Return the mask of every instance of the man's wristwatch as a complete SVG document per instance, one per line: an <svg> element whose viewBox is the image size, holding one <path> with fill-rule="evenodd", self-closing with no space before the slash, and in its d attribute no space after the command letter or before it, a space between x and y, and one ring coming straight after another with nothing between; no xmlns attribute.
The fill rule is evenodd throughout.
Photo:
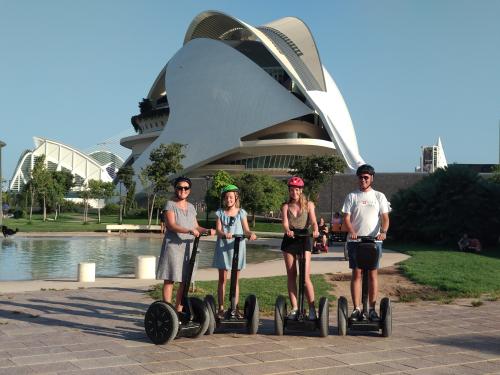
<svg viewBox="0 0 500 375"><path fill-rule="evenodd" d="M381 235L382 234L386 234L388 232L385 230L380 230Z"/></svg>
<svg viewBox="0 0 500 375"><path fill-rule="evenodd" d="M188 234L193 235L194 235L194 232L191 230L189 230Z"/></svg>

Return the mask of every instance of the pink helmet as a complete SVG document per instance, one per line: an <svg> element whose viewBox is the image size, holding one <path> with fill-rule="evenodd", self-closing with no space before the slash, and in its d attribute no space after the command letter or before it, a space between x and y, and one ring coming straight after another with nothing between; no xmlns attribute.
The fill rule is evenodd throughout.
<svg viewBox="0 0 500 375"><path fill-rule="evenodd" d="M294 187L303 188L304 186L304 182L300 177L294 176L288 180L288 187Z"/></svg>

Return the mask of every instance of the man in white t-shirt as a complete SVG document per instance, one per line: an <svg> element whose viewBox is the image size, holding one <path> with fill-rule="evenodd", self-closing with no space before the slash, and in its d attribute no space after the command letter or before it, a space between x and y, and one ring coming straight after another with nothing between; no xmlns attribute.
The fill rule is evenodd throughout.
<svg viewBox="0 0 500 375"><path fill-rule="evenodd" d="M365 163L357 169L358 189L348 194L344 202L342 210L344 217L344 221L351 239L356 239L360 236L371 236L380 241L385 240L389 225L389 220L390 204L383 193L374 190L371 186L373 182L375 172L373 167ZM351 291L354 309L351 315L350 319L354 321L360 320L365 318L362 313L361 296L362 270L357 267L354 253L356 243L348 243L349 257L349 266L352 270ZM378 294L378 270L369 270L369 310L368 319L375 321L379 320L375 307ZM377 241L377 249L379 253L379 260L382 255L382 243Z"/></svg>

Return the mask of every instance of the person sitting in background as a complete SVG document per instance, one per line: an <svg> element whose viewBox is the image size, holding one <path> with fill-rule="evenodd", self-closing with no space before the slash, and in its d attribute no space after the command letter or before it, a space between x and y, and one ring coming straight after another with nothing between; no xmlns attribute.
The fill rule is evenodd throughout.
<svg viewBox="0 0 500 375"><path fill-rule="evenodd" d="M320 235L323 248L325 248L327 245L328 226L325 222L323 217L320 217L319 224L318 222L319 235Z"/></svg>
<svg viewBox="0 0 500 375"><path fill-rule="evenodd" d="M461 251L478 252L482 251L481 250L481 244L478 238L469 238L467 233L464 233L463 235L458 242L458 246Z"/></svg>

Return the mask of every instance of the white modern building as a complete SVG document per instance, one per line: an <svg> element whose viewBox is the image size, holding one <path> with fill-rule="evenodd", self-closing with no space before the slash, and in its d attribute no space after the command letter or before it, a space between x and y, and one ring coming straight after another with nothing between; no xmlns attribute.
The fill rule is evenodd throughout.
<svg viewBox="0 0 500 375"><path fill-rule="evenodd" d="M286 175L290 164L297 158L312 155L341 155L351 171L364 162L359 153L356 136L347 106L333 79L322 64L313 36L305 23L296 17L287 17L256 27L221 12L207 11L197 15L188 27L182 48L168 61L155 80L147 96L140 104L140 113L130 119L137 134L122 139L121 144L133 151L126 163L133 166L136 174L149 162L149 153L161 144L176 142L186 145L183 173L193 177L209 175L221 169L231 172L247 171L277 175Z"/></svg>
<svg viewBox="0 0 500 375"><path fill-rule="evenodd" d="M31 173L36 157L44 155L46 165L49 170L66 170L72 173L75 177L75 186L73 190L78 190L83 186L87 184L89 180L98 180L106 182L112 182L118 169L123 163L123 159L114 154L104 150L94 152L90 154L86 154L72 147L59 142L38 137L34 137L35 148L32 150L26 150L20 157L9 186L10 190L20 192L23 187L31 178Z"/></svg>
<svg viewBox="0 0 500 375"><path fill-rule="evenodd" d="M428 146L422 146L422 153L420 163L420 171L423 172L432 173L439 168L444 168L448 165L442 144L440 137L439 136L436 145Z"/></svg>

